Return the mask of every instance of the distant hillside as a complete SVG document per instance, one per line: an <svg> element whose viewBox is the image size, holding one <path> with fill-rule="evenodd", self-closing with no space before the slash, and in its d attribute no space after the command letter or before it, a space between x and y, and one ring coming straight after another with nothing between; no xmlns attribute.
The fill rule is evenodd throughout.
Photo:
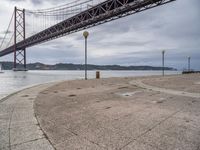
<svg viewBox="0 0 200 150"><path fill-rule="evenodd" d="M65 64L61 63L53 65L44 64L40 63L30 63L32 64L27 64L27 69L30 70L84 70L84 64ZM144 66L129 66L111 65L95 65L89 64L88 66L88 70L162 70L162 67ZM13 63L11 62L0 62L1 63L4 70L12 70L13 67ZM176 69L168 67L165 67L165 70L176 70Z"/></svg>

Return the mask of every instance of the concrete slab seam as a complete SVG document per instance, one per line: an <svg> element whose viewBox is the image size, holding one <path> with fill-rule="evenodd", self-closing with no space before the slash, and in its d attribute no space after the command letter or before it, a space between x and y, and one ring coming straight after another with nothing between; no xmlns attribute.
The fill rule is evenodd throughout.
<svg viewBox="0 0 200 150"><path fill-rule="evenodd" d="M121 150L127 146L135 141L139 138L143 136L154 129L158 126L165 122L166 121L171 118L178 113L181 112L182 109L179 110L173 113L164 119L153 126L138 136L126 144L120 148L118 149Z"/></svg>

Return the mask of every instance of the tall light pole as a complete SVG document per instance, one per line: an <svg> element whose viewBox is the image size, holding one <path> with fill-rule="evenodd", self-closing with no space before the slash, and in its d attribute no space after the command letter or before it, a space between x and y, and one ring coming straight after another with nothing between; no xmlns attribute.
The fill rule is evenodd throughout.
<svg viewBox="0 0 200 150"><path fill-rule="evenodd" d="M165 51L163 49L162 54L162 74L164 77L164 70L165 72L164 65L165 67L164 60L165 62L164 54L165 56Z"/></svg>
<svg viewBox="0 0 200 150"><path fill-rule="evenodd" d="M188 60L188 71L190 71L190 61L191 57L189 55Z"/></svg>
<svg viewBox="0 0 200 150"><path fill-rule="evenodd" d="M85 39L85 80L87 80L87 39L89 35L89 32L85 31L84 30L83 35Z"/></svg>

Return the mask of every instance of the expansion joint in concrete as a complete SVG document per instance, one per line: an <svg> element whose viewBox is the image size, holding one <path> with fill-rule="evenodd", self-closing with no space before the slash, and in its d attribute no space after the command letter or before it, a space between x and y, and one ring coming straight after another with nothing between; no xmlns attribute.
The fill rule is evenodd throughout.
<svg viewBox="0 0 200 150"><path fill-rule="evenodd" d="M9 121L8 135L9 137L8 136L9 142L9 150L11 150L11 133L10 135L11 125L13 113L15 108L13 106L13 109L12 109Z"/></svg>
<svg viewBox="0 0 200 150"><path fill-rule="evenodd" d="M130 141L126 144L120 148L118 149L120 150L124 149L124 148L135 141L136 141L140 138L144 136L148 133L150 132L157 127L166 121L174 116L178 113L181 112L182 109L179 110L173 113L167 117L156 124L150 128L148 129L144 132L132 140Z"/></svg>

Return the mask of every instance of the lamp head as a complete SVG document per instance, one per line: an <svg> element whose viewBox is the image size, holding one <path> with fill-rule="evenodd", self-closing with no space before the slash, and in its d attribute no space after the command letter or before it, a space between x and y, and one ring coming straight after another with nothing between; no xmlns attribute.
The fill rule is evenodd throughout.
<svg viewBox="0 0 200 150"><path fill-rule="evenodd" d="M88 31L84 31L83 34L83 35L86 39L89 35L89 32Z"/></svg>

